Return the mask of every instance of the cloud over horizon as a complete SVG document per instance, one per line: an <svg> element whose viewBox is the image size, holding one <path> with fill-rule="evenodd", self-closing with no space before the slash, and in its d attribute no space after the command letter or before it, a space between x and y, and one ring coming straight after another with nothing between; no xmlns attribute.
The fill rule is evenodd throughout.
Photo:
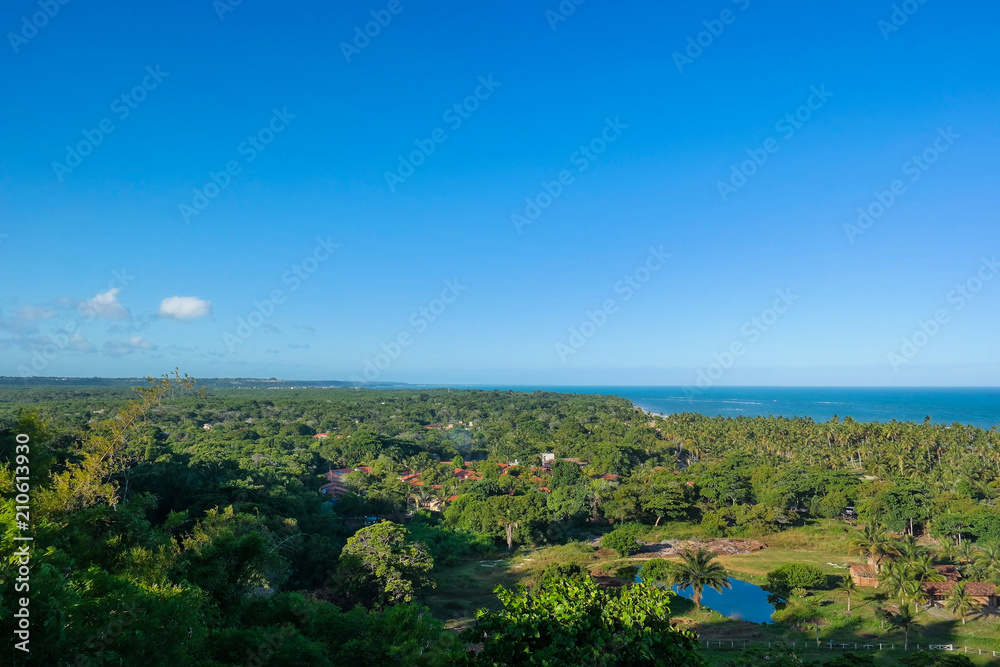
<svg viewBox="0 0 1000 667"><path fill-rule="evenodd" d="M103 293L99 293L90 299L82 302L79 307L79 313L84 314L92 313L95 317L114 320L120 320L129 319L131 316L129 309L119 302L117 296L121 290L118 288L113 288Z"/></svg>
<svg viewBox="0 0 1000 667"><path fill-rule="evenodd" d="M160 304L159 315L165 318L172 319L176 321L187 321L206 316L211 313L212 306L210 301L192 297L173 296L163 299Z"/></svg>
<svg viewBox="0 0 1000 667"><path fill-rule="evenodd" d="M130 354L136 350L151 351L156 350L157 346L149 340L139 336L132 336L126 341L111 340L104 343L103 350L106 355L114 357L118 357Z"/></svg>

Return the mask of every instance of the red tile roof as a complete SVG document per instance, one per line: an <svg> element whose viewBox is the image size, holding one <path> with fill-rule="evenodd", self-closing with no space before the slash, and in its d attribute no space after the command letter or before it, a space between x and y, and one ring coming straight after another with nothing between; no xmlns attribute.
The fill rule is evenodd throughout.
<svg viewBox="0 0 1000 667"><path fill-rule="evenodd" d="M998 585L986 582L965 582L965 590L968 595L976 597L988 597L997 595ZM950 595L955 586L959 582L950 580L942 582L923 582L921 587L924 592L930 595L942 597Z"/></svg>

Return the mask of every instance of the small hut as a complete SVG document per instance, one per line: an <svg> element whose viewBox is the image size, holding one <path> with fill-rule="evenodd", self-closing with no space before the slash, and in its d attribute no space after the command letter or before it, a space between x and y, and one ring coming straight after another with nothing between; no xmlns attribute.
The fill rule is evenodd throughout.
<svg viewBox="0 0 1000 667"><path fill-rule="evenodd" d="M857 586L864 587L877 587L878 583L874 569L869 564L850 564L849 571L851 578Z"/></svg>

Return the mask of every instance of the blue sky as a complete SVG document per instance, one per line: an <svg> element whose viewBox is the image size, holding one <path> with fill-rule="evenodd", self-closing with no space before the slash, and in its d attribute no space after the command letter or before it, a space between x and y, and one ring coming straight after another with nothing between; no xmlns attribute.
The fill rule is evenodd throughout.
<svg viewBox="0 0 1000 667"><path fill-rule="evenodd" d="M752 0L676 3L524 1L486 5L454 2L228 3L205 0L158 5L15 1L0 10L3 31L0 176L0 375L153 376L178 367L192 375L381 380L439 383L665 384L776 385L995 385L999 366L1000 284L992 260L1000 250L998 6L988 2L853 2L796 7Z"/></svg>

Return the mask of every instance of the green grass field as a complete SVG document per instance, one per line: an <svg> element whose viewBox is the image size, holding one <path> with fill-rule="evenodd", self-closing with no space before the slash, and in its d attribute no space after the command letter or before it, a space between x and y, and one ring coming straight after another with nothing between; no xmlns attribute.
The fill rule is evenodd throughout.
<svg viewBox="0 0 1000 667"><path fill-rule="evenodd" d="M512 588L517 582L532 584L546 564L576 562L597 575L611 575L624 566L642 564L638 558L620 558L613 552L577 543L564 545L499 553L485 565L477 561L435 571L439 587L424 599L435 615L453 629L471 624L477 608L495 608L499 605L492 590L499 584ZM755 554L721 557L720 562L736 577L762 586L767 572L786 562L815 564L830 575L845 576L847 570L829 564L843 565L858 560L847 553L850 527L839 521L824 521L760 539L769 546ZM877 600L892 605L878 589L863 588L852 596L851 611L848 615L846 594L838 590L824 590L811 593L821 603L820 641L840 643L903 644L903 633L897 629L883 629L873 614ZM815 646L815 629L795 630L774 624L762 625L729 619L710 609L697 614L689 601L678 597L672 606L678 624L696 631L704 642L795 642L797 647ZM991 614L967 617L967 624L940 607L918 613L918 625L910 630L910 647L943 644L1000 652L1000 617L995 609ZM641 537L648 541L703 538L698 526L669 524L651 529ZM829 660L838 650L812 648L801 655L805 660ZM712 648L705 651L712 664L722 665L733 651ZM1000 656L967 654L978 665L1000 665ZM897 665L901 651L879 654L883 665Z"/></svg>

